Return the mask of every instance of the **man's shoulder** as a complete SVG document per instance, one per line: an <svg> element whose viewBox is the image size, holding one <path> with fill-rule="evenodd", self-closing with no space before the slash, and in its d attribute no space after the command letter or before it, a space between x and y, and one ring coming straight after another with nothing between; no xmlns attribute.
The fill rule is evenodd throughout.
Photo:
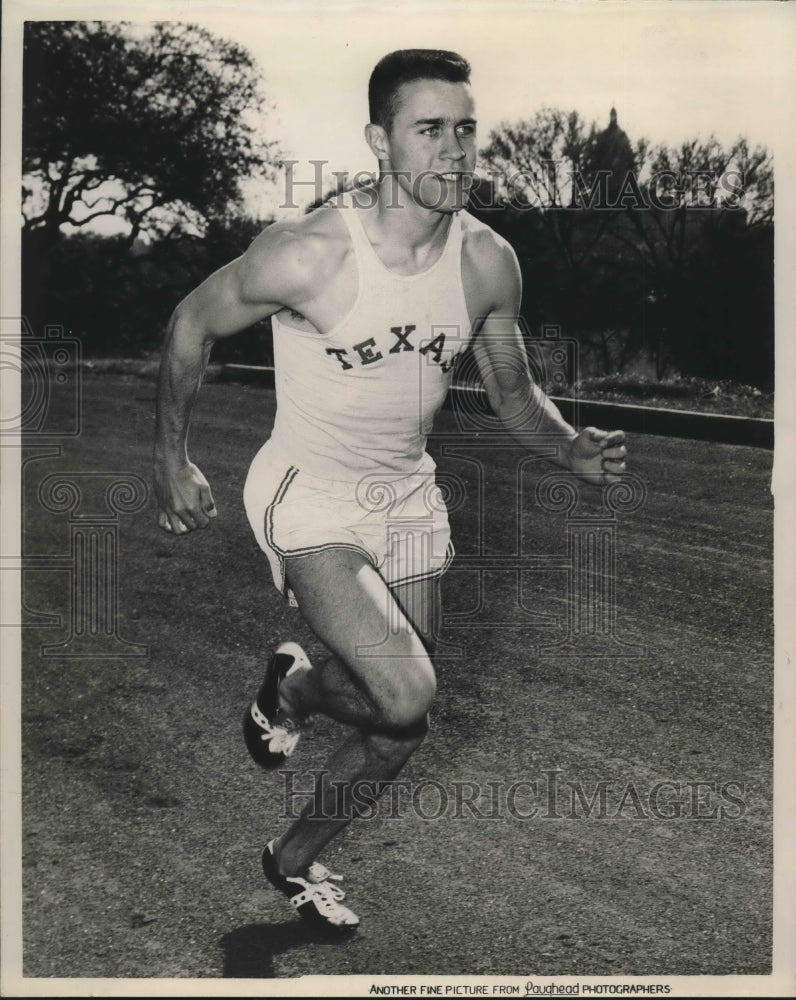
<svg viewBox="0 0 796 1000"><path fill-rule="evenodd" d="M464 210L460 214L463 236L462 258L465 280L469 286L481 290L488 299L500 305L506 302L514 302L518 295L521 282L519 265L515 251L509 242L489 226Z"/></svg>
<svg viewBox="0 0 796 1000"><path fill-rule="evenodd" d="M318 209L304 216L272 223L263 230L253 242L244 256L245 270L254 280L259 275L273 275L286 289L320 288L341 268L350 247L350 242L344 225L337 212L325 209Z"/></svg>
<svg viewBox="0 0 796 1000"><path fill-rule="evenodd" d="M338 252L344 253L348 244L347 232L337 213L322 207L298 218L273 222L263 230L254 242L251 248L264 254L272 254L276 252L298 257L308 263L318 263L324 261L330 253Z"/></svg>
<svg viewBox="0 0 796 1000"><path fill-rule="evenodd" d="M479 266L513 268L516 260L515 251L509 242L488 225L465 210L459 213L463 236L463 249L465 254L472 258L473 263Z"/></svg>

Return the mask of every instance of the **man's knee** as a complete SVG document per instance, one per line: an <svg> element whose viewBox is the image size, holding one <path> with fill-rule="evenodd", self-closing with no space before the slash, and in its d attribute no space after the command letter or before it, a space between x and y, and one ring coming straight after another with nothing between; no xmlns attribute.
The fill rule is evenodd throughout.
<svg viewBox="0 0 796 1000"><path fill-rule="evenodd" d="M394 681L389 690L384 692L379 705L381 720L384 726L392 730L402 732L408 735L418 733L421 741L428 729L428 714L436 694L436 678L430 660L424 656L417 656L398 663L395 669Z"/></svg>
<svg viewBox="0 0 796 1000"><path fill-rule="evenodd" d="M371 732L371 750L390 764L401 766L423 743L430 729L429 717L426 713L408 727L389 729L382 727Z"/></svg>

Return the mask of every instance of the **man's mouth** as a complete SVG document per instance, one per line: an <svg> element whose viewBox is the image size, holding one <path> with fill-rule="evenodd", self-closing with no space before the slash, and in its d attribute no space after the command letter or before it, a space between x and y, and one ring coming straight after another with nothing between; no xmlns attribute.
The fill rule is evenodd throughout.
<svg viewBox="0 0 796 1000"><path fill-rule="evenodd" d="M471 174L460 171L449 171L451 172L439 173L437 176L444 180L452 182L462 181L469 178Z"/></svg>

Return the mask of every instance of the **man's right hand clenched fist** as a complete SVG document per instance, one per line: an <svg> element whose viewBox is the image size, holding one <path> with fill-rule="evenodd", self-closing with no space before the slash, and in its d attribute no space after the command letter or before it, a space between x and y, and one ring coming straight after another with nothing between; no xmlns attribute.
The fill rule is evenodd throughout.
<svg viewBox="0 0 796 1000"><path fill-rule="evenodd" d="M208 482L197 466L188 461L177 467L170 467L166 464L156 463L154 472L155 490L159 507L158 525L162 530L175 534L184 534L199 528L206 528L212 518L217 517L217 511Z"/></svg>

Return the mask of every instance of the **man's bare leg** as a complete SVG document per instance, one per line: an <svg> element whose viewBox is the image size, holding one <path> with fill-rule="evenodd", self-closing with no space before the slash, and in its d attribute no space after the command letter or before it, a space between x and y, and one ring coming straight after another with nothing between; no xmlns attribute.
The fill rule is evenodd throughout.
<svg viewBox="0 0 796 1000"><path fill-rule="evenodd" d="M422 639L364 554L341 548L330 548L320 553L287 559L287 577L307 621L333 655L308 671L300 671L285 679L280 688L280 705L287 713L302 716L319 712L356 729L334 753L328 763L326 787L275 844L274 855L281 875L303 874L321 850L358 812L349 792L356 782L381 783L393 779L422 741L427 730L427 714L436 690L434 671ZM408 605L409 592L399 594Z"/></svg>
<svg viewBox="0 0 796 1000"><path fill-rule="evenodd" d="M442 609L441 599L440 576L434 576L403 584L397 585L390 588L392 594L400 608L419 634L429 655L433 656L438 643Z"/></svg>

